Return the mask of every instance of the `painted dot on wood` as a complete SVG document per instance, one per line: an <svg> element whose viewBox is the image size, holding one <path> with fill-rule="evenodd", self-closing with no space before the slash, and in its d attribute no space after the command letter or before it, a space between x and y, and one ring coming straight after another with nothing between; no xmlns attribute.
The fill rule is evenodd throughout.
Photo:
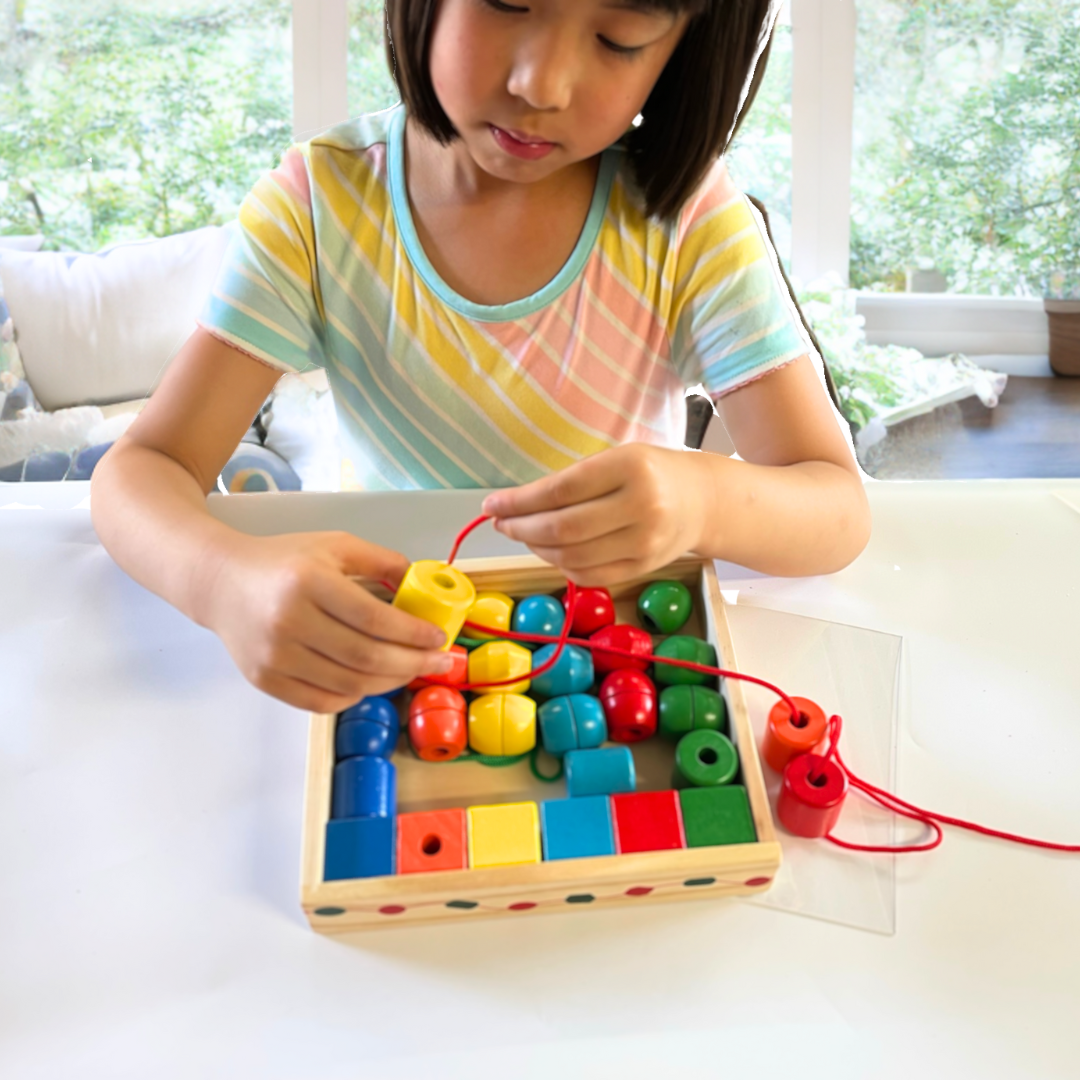
<svg viewBox="0 0 1080 1080"><path fill-rule="evenodd" d="M385 915L396 915L405 912L406 908L399 905L386 905L378 909L379 913Z"/></svg>
<svg viewBox="0 0 1080 1080"><path fill-rule="evenodd" d="M746 880L744 884L749 887L757 887L767 885L771 882L772 879L768 877L757 877Z"/></svg>
<svg viewBox="0 0 1080 1080"><path fill-rule="evenodd" d="M631 896L643 896L647 895L653 891L653 887L632 887L626 890L626 895Z"/></svg>
<svg viewBox="0 0 1080 1080"><path fill-rule="evenodd" d="M324 907L315 909L314 914L318 916L323 916L327 917L338 916L346 913L346 909L338 907Z"/></svg>
<svg viewBox="0 0 1080 1080"><path fill-rule="evenodd" d="M590 903L594 901L596 897L591 894L575 894L567 897L565 902L572 904Z"/></svg>
<svg viewBox="0 0 1080 1080"><path fill-rule="evenodd" d="M538 905L533 902L520 902L509 905L508 910L515 911L521 911L530 910L536 907Z"/></svg>
<svg viewBox="0 0 1080 1080"><path fill-rule="evenodd" d="M463 910L471 910L478 907L478 903L473 901L461 900L453 900L446 903L447 908Z"/></svg>
<svg viewBox="0 0 1080 1080"><path fill-rule="evenodd" d="M717 878L713 877L705 877L701 878L689 879L684 882L684 886L690 887L697 886L705 886L715 884Z"/></svg>

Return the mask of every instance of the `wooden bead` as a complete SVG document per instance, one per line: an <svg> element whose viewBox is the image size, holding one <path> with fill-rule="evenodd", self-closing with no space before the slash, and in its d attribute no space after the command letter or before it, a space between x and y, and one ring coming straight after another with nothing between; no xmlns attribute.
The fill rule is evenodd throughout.
<svg viewBox="0 0 1080 1080"><path fill-rule="evenodd" d="M396 747L400 733L400 724L397 709L391 702L381 697L368 697L339 714L335 735L335 755L338 760L358 756L390 756Z"/></svg>
<svg viewBox="0 0 1080 1080"><path fill-rule="evenodd" d="M477 753L493 756L513 756L526 753L536 746L536 704L534 700L521 694L503 693L493 693L479 696L468 707L468 738L470 747Z"/></svg>
<svg viewBox="0 0 1080 1080"><path fill-rule="evenodd" d="M676 849L686 847L678 792L670 790L613 795L611 800L616 832L617 848L620 853Z"/></svg>
<svg viewBox="0 0 1080 1080"><path fill-rule="evenodd" d="M832 830L840 815L848 787L847 777L835 762L816 754L806 753L791 759L785 767L777 807L778 818L787 830L796 835L809 838L825 837Z"/></svg>
<svg viewBox="0 0 1080 1080"><path fill-rule="evenodd" d="M818 753L823 749L827 734L827 722L824 711L814 701L801 697L793 697L792 700L799 710L798 718L792 717L790 709L784 701L778 701L772 708L768 716L762 747L762 757L775 772L782 773L788 762L797 755L808 753Z"/></svg>
<svg viewBox="0 0 1080 1080"><path fill-rule="evenodd" d="M628 624L618 624L605 627L591 635L589 639L592 646L592 654L595 670L599 675L618 669L631 668L644 671L648 668L653 648L652 638L646 631ZM630 651L633 655L629 657L604 651L604 645Z"/></svg>
<svg viewBox="0 0 1080 1080"><path fill-rule="evenodd" d="M396 811L396 771L394 765L384 757L365 756L347 758L336 765L333 772L332 817L336 819L392 816Z"/></svg>
<svg viewBox="0 0 1080 1080"><path fill-rule="evenodd" d="M602 682L599 695L607 721L609 738L614 742L631 743L652 736L657 729L657 701L656 688L648 676L635 669L624 669L610 672Z"/></svg>
<svg viewBox="0 0 1080 1080"><path fill-rule="evenodd" d="M449 649L460 632L466 616L476 597L475 589L468 577L452 567L435 560L421 560L411 565L394 596L393 606L439 626L447 635L442 649Z"/></svg>
<svg viewBox="0 0 1080 1080"><path fill-rule="evenodd" d="M537 717L541 739L545 750L553 756L560 757L569 750L595 748L600 746L607 738L607 726L602 706L598 698L585 694L573 694L553 698L538 706Z"/></svg>
<svg viewBox="0 0 1080 1080"><path fill-rule="evenodd" d="M715 649L711 644L697 637L686 635L675 635L665 639L655 650L655 656L691 662L712 667L717 667L717 659ZM657 659L654 672L657 683L667 685L703 685L716 686L716 676L662 663Z"/></svg>
<svg viewBox="0 0 1080 1080"><path fill-rule="evenodd" d="M448 761L460 755L467 746L466 702L461 693L451 688L441 687L429 687L416 693L411 700L409 710L409 739L415 753L424 761Z"/></svg>
<svg viewBox="0 0 1080 1080"><path fill-rule="evenodd" d="M603 588L578 588L574 615L571 625L572 636L580 637L589 637L601 628L614 624L616 615L613 600L608 590ZM569 593L563 595L562 603L564 610L568 609Z"/></svg>
<svg viewBox="0 0 1080 1080"><path fill-rule="evenodd" d="M563 607L555 597L539 594L525 597L517 605L513 612L512 629L517 633L557 636L561 633L565 620L565 612ZM519 642L534 651L543 644L539 642Z"/></svg>
<svg viewBox="0 0 1080 1080"><path fill-rule="evenodd" d="M740 785L730 784L720 787L698 787L682 789L679 793L687 847L753 843L757 838L746 790Z"/></svg>
<svg viewBox="0 0 1080 1080"><path fill-rule="evenodd" d="M665 736L676 740L691 731L708 729L726 732L728 727L726 703L718 692L708 687L689 685L677 685L664 688L659 695L659 731Z"/></svg>
<svg viewBox="0 0 1080 1080"><path fill-rule="evenodd" d="M544 801L540 807L544 860L552 860L616 854L613 823L609 798L603 795Z"/></svg>
<svg viewBox="0 0 1080 1080"><path fill-rule="evenodd" d="M609 794L635 791L636 777L633 756L627 746L567 751L564 757L565 783L568 794L572 797Z"/></svg>
<svg viewBox="0 0 1080 1080"><path fill-rule="evenodd" d="M588 651L578 646L565 645L554 667L532 678L531 682L533 694L543 697L553 697L584 693L591 688L594 680L594 666L592 657ZM533 659L533 669L540 668L553 656L558 646L551 643L537 650Z"/></svg>
<svg viewBox="0 0 1080 1080"><path fill-rule="evenodd" d="M676 787L684 787L688 785L700 787L726 785L737 776L739 765L738 754L731 740L719 731L705 730L689 732L677 744L675 755Z"/></svg>
<svg viewBox="0 0 1080 1080"><path fill-rule="evenodd" d="M325 834L324 881L332 881L381 876L393 874L395 869L395 816L385 816L328 820Z"/></svg>
<svg viewBox="0 0 1080 1080"><path fill-rule="evenodd" d="M647 586L638 597L637 607L639 618L645 627L653 632L663 634L675 634L685 625L692 611L692 599L688 588L679 581L657 581Z"/></svg>
<svg viewBox="0 0 1080 1080"><path fill-rule="evenodd" d="M491 641L480 646L468 654L468 680L469 684L498 682L519 676L527 676L533 665L533 654L521 645L508 641ZM530 680L526 677L512 683L491 688L491 692L523 694L530 689Z"/></svg>
<svg viewBox="0 0 1080 1080"><path fill-rule="evenodd" d="M469 865L474 868L528 864L541 862L541 848L538 807L535 801L484 806L474 806L467 809Z"/></svg>
<svg viewBox="0 0 1080 1080"><path fill-rule="evenodd" d="M479 624L466 627L466 631L471 638L482 641L494 640L500 637L502 632L510 629L515 603L513 599L504 593L493 591L485 591L476 593L476 599L466 615L465 622ZM481 630L478 626L491 627L489 631Z"/></svg>
<svg viewBox="0 0 1080 1080"><path fill-rule="evenodd" d="M466 815L462 808L402 814L398 816L397 873L402 874L468 868Z"/></svg>

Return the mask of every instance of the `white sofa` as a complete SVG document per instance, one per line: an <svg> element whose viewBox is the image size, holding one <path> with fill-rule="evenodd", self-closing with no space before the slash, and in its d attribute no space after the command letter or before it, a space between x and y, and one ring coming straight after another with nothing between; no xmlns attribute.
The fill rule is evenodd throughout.
<svg viewBox="0 0 1080 1080"><path fill-rule="evenodd" d="M95 254L39 252L32 239L0 244L0 299L9 310L22 372L0 372L0 414L21 373L41 409L12 409L27 402L13 399L0 426L0 470L40 452L73 453L112 441L124 431L160 380L168 364L195 328L195 319L213 283L233 233L233 225L201 229L165 238L118 244ZM306 489L335 490L339 480L334 412L323 372L282 378L262 416L263 424L245 440L250 444L260 442L287 461Z"/></svg>

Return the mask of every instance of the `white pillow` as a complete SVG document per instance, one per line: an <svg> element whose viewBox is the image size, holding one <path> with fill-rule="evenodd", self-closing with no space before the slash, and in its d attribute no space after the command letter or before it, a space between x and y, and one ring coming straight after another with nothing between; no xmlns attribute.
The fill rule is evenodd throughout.
<svg viewBox="0 0 1080 1080"><path fill-rule="evenodd" d="M145 396L154 388L167 364L195 329L195 319L212 285L233 232L233 226L209 227L165 238L114 245L96 254L0 251L0 283L13 319L26 377L43 408L53 410L74 405L108 403Z"/></svg>
<svg viewBox="0 0 1080 1080"><path fill-rule="evenodd" d="M265 421L267 429L265 445L286 460L300 478L304 491L340 491L340 452L337 439L337 420L333 397L323 370L308 373L284 375L274 388L269 415Z"/></svg>
<svg viewBox="0 0 1080 1080"><path fill-rule="evenodd" d="M40 250L44 241L44 235L0 236L0 249L5 249L29 252L36 252Z"/></svg>

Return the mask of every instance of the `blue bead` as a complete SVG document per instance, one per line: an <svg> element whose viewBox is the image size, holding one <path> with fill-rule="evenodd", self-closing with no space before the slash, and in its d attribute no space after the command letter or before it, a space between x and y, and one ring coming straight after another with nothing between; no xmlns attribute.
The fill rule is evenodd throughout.
<svg viewBox="0 0 1080 1080"><path fill-rule="evenodd" d="M554 667L538 676L531 676L531 692L542 697L553 697L582 693L590 689L594 680L594 669L591 653L577 646L567 645ZM536 652L533 659L533 670L539 668L551 658L558 646L546 644Z"/></svg>
<svg viewBox="0 0 1080 1080"><path fill-rule="evenodd" d="M384 817L394 815L396 807L396 771L394 765L384 757L366 756L346 758L335 766L333 780L332 817L338 819L377 816Z"/></svg>
<svg viewBox="0 0 1080 1080"><path fill-rule="evenodd" d="M548 860L616 854L610 799L605 795L545 801L540 805L544 860Z"/></svg>
<svg viewBox="0 0 1080 1080"><path fill-rule="evenodd" d="M395 873L395 816L331 820L327 822L324 877L326 881L389 875Z"/></svg>
<svg viewBox="0 0 1080 1080"><path fill-rule="evenodd" d="M520 600L513 611L511 628L514 632L555 636L559 635L563 627L565 619L565 611L560 601L549 595L532 595ZM534 651L540 647L542 643L519 642Z"/></svg>
<svg viewBox="0 0 1080 1080"><path fill-rule="evenodd" d="M635 791L636 779L632 753L626 745L593 749L583 749L568 751L564 757L565 778L568 794L573 797L627 793Z"/></svg>
<svg viewBox="0 0 1080 1080"><path fill-rule="evenodd" d="M399 729L399 716L396 708L385 696L370 696L362 699L356 704L346 709L339 714L339 724L357 720L373 721L395 729Z"/></svg>
<svg viewBox="0 0 1080 1080"><path fill-rule="evenodd" d="M369 720L354 720L338 723L335 738L336 757L339 761L350 757L367 756L390 757L396 748L399 733L397 725L389 726Z"/></svg>
<svg viewBox="0 0 1080 1080"><path fill-rule="evenodd" d="M539 706L537 714L542 742L545 750L554 756L560 756L569 750L598 747L607 739L606 720L601 703L597 698L586 694L572 694L552 698Z"/></svg>

